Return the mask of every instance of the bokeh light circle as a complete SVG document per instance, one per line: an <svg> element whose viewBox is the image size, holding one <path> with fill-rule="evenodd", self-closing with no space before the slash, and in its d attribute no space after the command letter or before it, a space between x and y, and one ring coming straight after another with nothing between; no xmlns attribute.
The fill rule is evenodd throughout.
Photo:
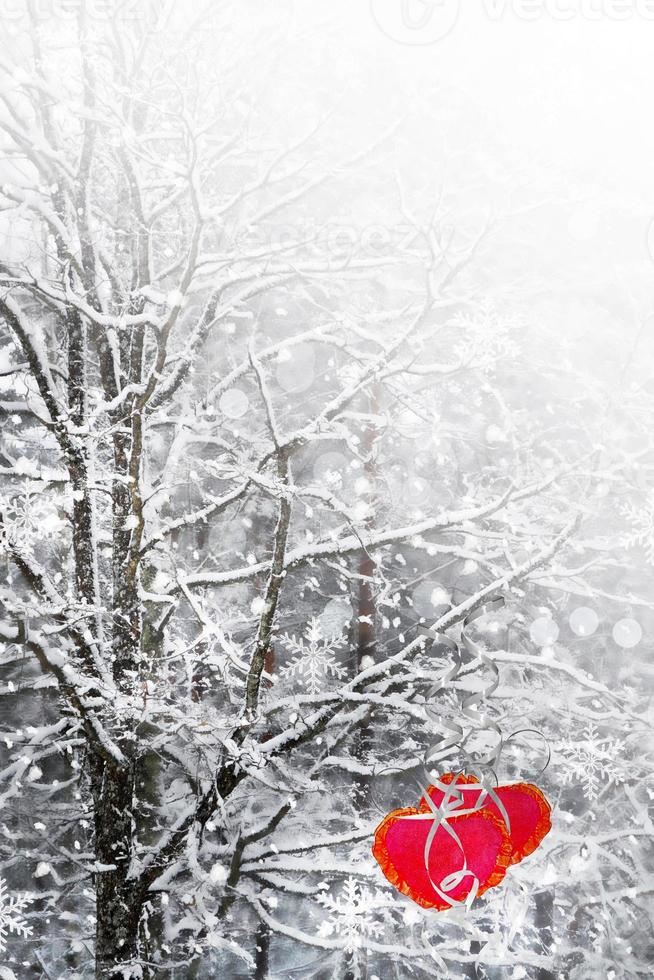
<svg viewBox="0 0 654 980"><path fill-rule="evenodd" d="M237 388L231 388L220 396L219 405L220 411L226 416L233 419L241 418L249 409L249 399L246 393Z"/></svg>
<svg viewBox="0 0 654 980"><path fill-rule="evenodd" d="M339 635L349 624L353 616L353 610L349 601L344 598L336 598L329 601L318 618L320 624L322 635L326 637L330 636Z"/></svg>
<svg viewBox="0 0 654 980"><path fill-rule="evenodd" d="M544 647L549 646L556 642L559 634L559 627L551 617L543 616L534 620L530 627L530 635L532 642L538 646Z"/></svg>
<svg viewBox="0 0 654 980"><path fill-rule="evenodd" d="M569 621L570 627L577 636L588 636L593 634L599 625L599 618L595 610L589 607L582 606L577 608L570 614Z"/></svg>
<svg viewBox="0 0 654 980"><path fill-rule="evenodd" d="M636 646L642 638L642 629L639 623L635 620L631 618L623 618L614 625L612 633L613 638L617 645L625 649L630 649Z"/></svg>

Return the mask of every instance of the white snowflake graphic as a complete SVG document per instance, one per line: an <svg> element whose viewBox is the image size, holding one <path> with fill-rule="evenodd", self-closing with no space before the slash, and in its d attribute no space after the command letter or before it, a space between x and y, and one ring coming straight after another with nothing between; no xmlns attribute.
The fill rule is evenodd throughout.
<svg viewBox="0 0 654 980"><path fill-rule="evenodd" d="M622 544L627 547L643 546L649 563L654 564L654 491L650 491L644 502L641 506L630 503L619 506L619 511L626 519L632 530L622 536Z"/></svg>
<svg viewBox="0 0 654 980"><path fill-rule="evenodd" d="M516 341L521 324L517 316L500 316L492 308L485 306L474 317L466 314L457 316L457 326L462 330L463 338L456 346L457 355L465 362L473 360L477 368L484 372L492 371L500 359L517 357L520 349Z"/></svg>
<svg viewBox="0 0 654 980"><path fill-rule="evenodd" d="M305 637L299 639L294 635L290 636L286 635L282 639L285 644L296 655L287 665L281 673L298 676L304 684L308 693L315 694L320 692L329 676L339 678L346 676L346 670L338 664L334 656L335 651L345 646L345 638L337 635L323 636L319 618L313 617L308 624Z"/></svg>
<svg viewBox="0 0 654 980"><path fill-rule="evenodd" d="M23 917L24 912L32 900L27 895L17 896L11 896L8 892L5 881L0 877L0 953L4 952L9 932L27 938L32 934L32 928Z"/></svg>
<svg viewBox="0 0 654 980"><path fill-rule="evenodd" d="M322 922L318 932L323 937L335 935L343 938L345 951L351 953L366 946L366 940L380 937L383 931L383 925L373 917L378 910L376 895L352 877L348 877L344 882L341 893L335 897L326 892L316 898L320 905L330 913L330 917Z"/></svg>
<svg viewBox="0 0 654 980"><path fill-rule="evenodd" d="M621 761L625 752L624 742L601 736L594 723L589 722L583 730L580 737L574 745L564 745L559 749L566 762L561 777L563 782L569 784L578 783L582 785L585 797L589 800L596 800L603 785L609 782L618 783L624 781L621 772Z"/></svg>
<svg viewBox="0 0 654 980"><path fill-rule="evenodd" d="M32 552L39 541L48 536L57 537L65 527L65 523L52 508L52 503L44 493L27 491L27 492L0 501L0 511L7 523L9 539L23 549Z"/></svg>

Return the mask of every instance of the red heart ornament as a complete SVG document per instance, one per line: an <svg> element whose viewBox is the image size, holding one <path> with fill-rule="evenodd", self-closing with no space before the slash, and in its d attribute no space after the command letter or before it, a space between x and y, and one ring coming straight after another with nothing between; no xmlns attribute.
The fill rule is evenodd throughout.
<svg viewBox="0 0 654 980"><path fill-rule="evenodd" d="M448 817L447 823L459 838L460 846L443 825L439 826L429 851L429 874L425 862L425 846L435 818L429 818L429 805L424 801L424 809L419 810L413 807L395 810L388 814L376 830L373 854L389 882L423 908L448 909L452 905L434 889L432 882L449 897L459 902L468 898L475 881L470 874L450 888L446 886L447 878L463 869L464 854L466 867L478 881L477 895L502 882L511 858L512 844L503 821L489 810L483 809L471 814ZM422 819L409 819L423 813Z"/></svg>
<svg viewBox="0 0 654 980"><path fill-rule="evenodd" d="M551 809L548 802L540 790L531 783L517 783L511 785L496 787L494 791L509 815L510 827L509 832L512 848L510 864L518 863L537 848L551 828ZM474 807L482 790L475 776L458 775L455 784L458 792L463 798L462 807L469 809ZM503 814L489 795L482 805L481 810L488 811L503 821ZM440 807L445 793L437 787L430 786L428 792L435 805ZM448 773L439 778L441 783L452 784L455 779L454 774ZM431 809L423 797L420 806L421 811L427 811Z"/></svg>

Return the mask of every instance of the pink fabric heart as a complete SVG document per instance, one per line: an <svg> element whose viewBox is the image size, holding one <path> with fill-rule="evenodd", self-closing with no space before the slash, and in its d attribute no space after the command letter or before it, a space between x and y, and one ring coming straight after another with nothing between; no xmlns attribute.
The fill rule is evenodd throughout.
<svg viewBox="0 0 654 980"><path fill-rule="evenodd" d="M468 898L477 878L479 895L503 879L511 857L512 845L503 822L487 810L449 818L447 824L458 837L459 843L441 823L429 849L428 866L425 861L425 846L436 817L425 802L426 812L412 807L396 810L388 814L376 830L373 853L387 879L404 894L423 907L443 910ZM457 875L465 865L470 873L464 877Z"/></svg>
<svg viewBox="0 0 654 980"><path fill-rule="evenodd" d="M528 783L517 783L494 788L494 792L506 810L510 821L509 834L512 846L511 864L517 863L533 852L539 845L551 828L551 809L545 797L537 787ZM462 806L468 809L474 808L480 795L483 791L476 777L461 775L455 778L453 774L447 773L439 779L441 783L456 786L457 791L463 798ZM486 796L481 808L503 820L503 814L491 796ZM429 794L434 804L439 807L443 801L444 793L442 789L433 786L428 788ZM423 797L420 806L421 811L427 811L431 808Z"/></svg>

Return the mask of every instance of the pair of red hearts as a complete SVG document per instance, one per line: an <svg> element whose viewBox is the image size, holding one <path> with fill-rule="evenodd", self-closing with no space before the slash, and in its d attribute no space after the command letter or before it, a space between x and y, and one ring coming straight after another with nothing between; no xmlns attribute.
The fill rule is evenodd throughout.
<svg viewBox="0 0 654 980"><path fill-rule="evenodd" d="M398 889L422 907L444 910L453 906L434 889L434 884L457 903L466 901L475 881L469 874L449 888L446 880L456 881L455 874L462 868L464 854L466 867L478 881L477 896L501 883L509 866L520 861L535 850L551 828L551 809L545 797L536 786L524 782L495 788L495 793L509 817L510 830L492 796L487 796L478 810L457 816L455 808L447 818L447 823L459 839L460 845L443 824L438 827L429 850L428 869L425 860L425 846L434 821L428 817L434 810L423 797L419 808L411 807L395 810L388 814L376 830L373 853L387 879ZM458 808L469 810L474 807L483 789L476 777L448 773L441 777L440 784L454 784L458 795L463 799ZM440 807L445 795L444 789L430 786L427 791L436 807ZM425 813L423 819L406 819Z"/></svg>

